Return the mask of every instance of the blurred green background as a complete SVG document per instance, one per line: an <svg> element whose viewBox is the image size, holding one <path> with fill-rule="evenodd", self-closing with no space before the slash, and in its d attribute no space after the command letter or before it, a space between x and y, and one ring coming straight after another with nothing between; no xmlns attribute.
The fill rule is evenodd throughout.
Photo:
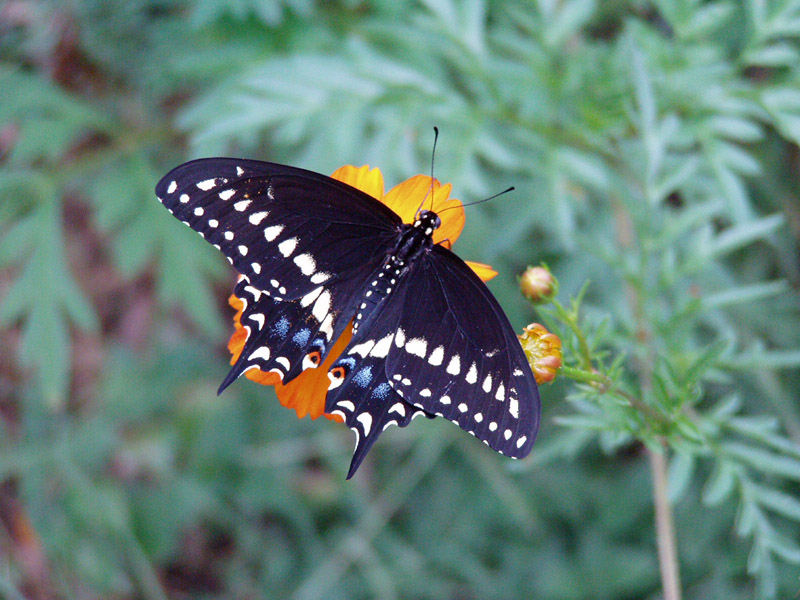
<svg viewBox="0 0 800 600"><path fill-rule="evenodd" d="M800 0L661 0L420 0L378 1L249 0L9 0L0 6L0 597L8 599L183 598L661 599L652 487L646 448L662 447L667 456L683 597L701 599L796 598L800 590L800 301L800 197ZM154 183L177 163L199 156L232 155L288 163L327 173L344 164L380 166L388 186L429 169L434 124L441 129L435 169L460 200L478 200L514 184L516 192L467 210L467 226L455 249L464 258L490 263L501 273L490 285L517 328L543 318L564 337L566 365L580 367L574 334L546 312L537 314L517 291L516 277L529 263L547 262L559 280L565 305L588 281L580 321L607 387L561 379L543 388L543 430L530 458L513 464L441 419L385 432L352 482L344 481L353 441L346 426L298 419L265 388L242 379L218 398L215 391L227 368L231 312L225 304L235 277L222 257L169 215L154 198ZM639 398L643 412L624 399Z"/></svg>

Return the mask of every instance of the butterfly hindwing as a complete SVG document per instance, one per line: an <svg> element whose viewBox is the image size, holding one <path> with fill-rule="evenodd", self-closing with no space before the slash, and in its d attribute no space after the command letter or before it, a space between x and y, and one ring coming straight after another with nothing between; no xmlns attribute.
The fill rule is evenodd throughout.
<svg viewBox="0 0 800 600"><path fill-rule="evenodd" d="M503 454L516 458L524 457L530 452L539 424L539 398L536 384L521 347L507 319L488 289L472 270L451 251L436 245L431 252L420 257L404 278L397 292L388 297L371 327L359 331L344 353L333 365L331 373L338 367L346 374L335 390L329 391L327 410L336 410L339 398L352 401L353 408L347 415L358 435L365 436L363 422L375 422L379 416L369 412L376 410L364 390L359 390L358 374L376 362L369 392L376 384L388 383L392 389L390 404L402 401L414 409L450 420Z"/></svg>
<svg viewBox="0 0 800 600"><path fill-rule="evenodd" d="M346 351L334 364L339 368L352 367L344 384L329 391L326 398L326 412L341 416L355 434L356 442L347 477L351 478L372 446L383 431L393 425L405 428L415 417L424 415L432 419L434 415L410 404L401 398L389 383L382 361L379 357L368 355L361 360Z"/></svg>

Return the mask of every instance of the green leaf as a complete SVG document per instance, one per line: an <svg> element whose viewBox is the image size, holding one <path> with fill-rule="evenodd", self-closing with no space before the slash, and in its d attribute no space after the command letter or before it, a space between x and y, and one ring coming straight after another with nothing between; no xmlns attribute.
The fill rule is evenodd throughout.
<svg viewBox="0 0 800 600"><path fill-rule="evenodd" d="M779 228L783 226L785 221L783 215L776 214L770 216L741 223L730 228L717 235L705 251L714 258L718 258L740 249L760 239L764 239L772 234Z"/></svg>
<svg viewBox="0 0 800 600"><path fill-rule="evenodd" d="M0 322L7 325L22 319L22 342L20 358L24 364L35 367L43 395L51 406L58 406L65 400L69 384L70 346L68 328L69 320L84 330L97 330L97 320L95 312L75 282L64 259L65 253L59 206L55 200L51 198L43 201L20 227L32 234L31 250L20 275L9 290L0 306Z"/></svg>
<svg viewBox="0 0 800 600"><path fill-rule="evenodd" d="M769 282L740 286L704 296L701 301L706 308L721 308L742 303L759 301L789 291L788 283L784 280L778 280Z"/></svg>
<svg viewBox="0 0 800 600"><path fill-rule="evenodd" d="M735 489L736 480L735 471L725 462L721 461L717 463L716 467L704 488L702 498L704 503L710 506L717 506L727 499Z"/></svg>
<svg viewBox="0 0 800 600"><path fill-rule="evenodd" d="M775 512L790 519L800 522L800 500L793 496L778 490L751 484L751 489L755 497L761 505L766 507Z"/></svg>
<svg viewBox="0 0 800 600"><path fill-rule="evenodd" d="M725 358L720 360L720 365L729 369L744 370L773 370L797 368L800 364L800 350L772 351L758 350L760 351L749 351Z"/></svg>
<svg viewBox="0 0 800 600"><path fill-rule="evenodd" d="M796 64L800 58L797 49L788 43L779 42L773 44L746 51L742 57L744 61L747 65L754 65L768 67L777 67L790 66Z"/></svg>
<svg viewBox="0 0 800 600"><path fill-rule="evenodd" d="M800 460L773 453L751 445L733 442L727 442L722 445L723 450L732 457L746 463L760 472L772 474L800 482Z"/></svg>
<svg viewBox="0 0 800 600"><path fill-rule="evenodd" d="M677 502L683 497L687 490L694 474L696 466L695 456L687 452L675 452L669 464L668 479L669 498L672 503Z"/></svg>

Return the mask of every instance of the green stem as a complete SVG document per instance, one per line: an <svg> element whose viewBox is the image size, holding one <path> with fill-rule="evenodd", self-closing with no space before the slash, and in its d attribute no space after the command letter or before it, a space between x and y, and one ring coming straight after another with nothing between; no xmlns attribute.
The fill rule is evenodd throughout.
<svg viewBox="0 0 800 600"><path fill-rule="evenodd" d="M665 454L666 448L661 452L648 449L648 453L653 481L656 533L657 537L658 553L664 600L681 600L681 592L676 539L671 506L669 501L667 479L667 466Z"/></svg>
<svg viewBox="0 0 800 600"><path fill-rule="evenodd" d="M596 387L600 393L614 394L626 400L632 408L644 414L653 421L667 426L671 423L670 419L636 397L632 394L619 387L615 386L613 380L608 376L595 370L585 370L564 365L559 370L560 375L583 383L587 383Z"/></svg>

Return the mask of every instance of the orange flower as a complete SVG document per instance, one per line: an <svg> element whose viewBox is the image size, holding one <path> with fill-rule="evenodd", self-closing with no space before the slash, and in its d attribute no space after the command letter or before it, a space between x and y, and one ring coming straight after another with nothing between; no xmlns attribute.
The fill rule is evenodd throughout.
<svg viewBox="0 0 800 600"><path fill-rule="evenodd" d="M417 175L396 186L385 194L383 176L379 169L367 166L355 167L349 165L340 168L332 174L333 178L357 188L382 202L399 215L404 223L412 223L419 208L431 209L441 217L441 225L433 234L434 243L440 243L450 248L460 235L465 223L465 215L461 201L449 197L452 186L434 179L432 185L430 176ZM309 414L313 420L322 415L336 421L343 421L339 416L324 413L325 398L329 383L327 373L330 367L351 340L353 330L349 325L333 346L326 359L319 367L306 370L289 383L283 384L277 374L264 372L258 369L250 369L244 373L248 379L264 385L274 385L279 400L283 406L294 409L300 419ZM233 294L229 299L229 304L237 311L234 317L235 330L227 346L232 354L231 362L232 366L239 357L246 341L247 333L240 321L244 304ZM498 274L490 266L467 261L467 263L484 282Z"/></svg>
<svg viewBox="0 0 800 600"><path fill-rule="evenodd" d="M526 327L522 335L518 336L523 347L524 352L534 374L537 384L548 383L554 380L558 370L562 365L561 341L558 336L549 332L542 324L534 323Z"/></svg>

